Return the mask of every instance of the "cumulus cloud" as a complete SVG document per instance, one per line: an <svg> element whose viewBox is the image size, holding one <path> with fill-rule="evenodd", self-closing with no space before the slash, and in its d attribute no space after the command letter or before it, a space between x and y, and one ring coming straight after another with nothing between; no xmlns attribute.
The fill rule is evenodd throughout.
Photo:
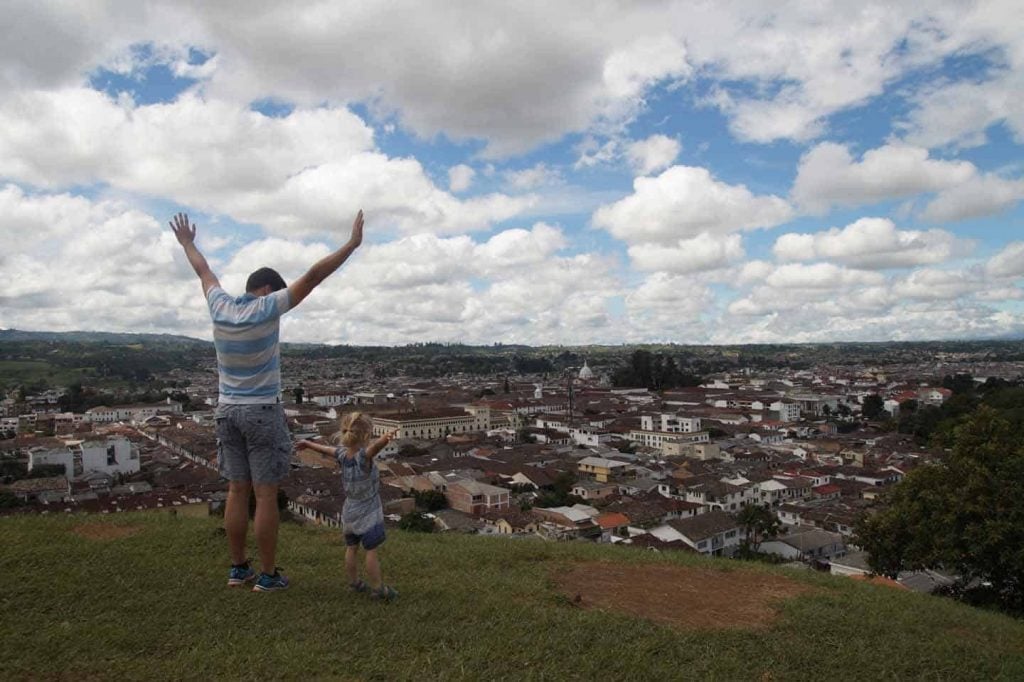
<svg viewBox="0 0 1024 682"><path fill-rule="evenodd" d="M1024 241L1015 241L1008 244L990 259L985 265L985 270L988 275L995 278L1002 278L1024 276Z"/></svg>
<svg viewBox="0 0 1024 682"><path fill-rule="evenodd" d="M801 158L792 193L794 200L804 209L813 213L825 213L832 205L852 206L946 189L966 182L975 176L976 168L969 162L930 159L927 149L898 145L888 145L865 152L861 161L855 161L845 146L827 141L816 146Z"/></svg>
<svg viewBox="0 0 1024 682"><path fill-rule="evenodd" d="M132 45L151 43L179 72L200 70L180 56L194 46L217 56L201 75L210 94L246 103L272 95L305 107L323 102L366 101L426 139L442 133L454 139L482 139L489 155L515 154L572 132L619 127L639 110L654 83L686 81L696 71L713 74L730 89L715 102L729 118L732 131L744 140L807 139L824 131L831 114L867 102L896 80L954 54L1004 50L1011 75L1020 71L1020 11L1015 3L851 3L833 2L759 7L744 3L602 5L599 10L573 3L525 2L505 5L422 3L340 6L312 5L300 9L266 1L201 3L149 2L125 10L122 3L97 1L75 6L16 0L6 13L18 28L2 42L0 86L67 86L100 66L131 70ZM973 127L1011 118L1020 110L995 96L1020 87L997 87L984 98L986 112ZM922 95L922 112L937 107ZM973 100L969 91L954 100L957 104Z"/></svg>
<svg viewBox="0 0 1024 682"><path fill-rule="evenodd" d="M741 260L745 254L739 234L715 235L704 233L691 239L681 239L674 245L648 244L638 244L629 247L628 252L633 265L640 270L682 274L722 268Z"/></svg>
<svg viewBox="0 0 1024 682"><path fill-rule="evenodd" d="M645 139L635 142L628 146L626 153L627 159L636 173L645 176L665 169L675 161L681 151L681 145L678 140L664 135L653 135Z"/></svg>
<svg viewBox="0 0 1024 682"><path fill-rule="evenodd" d="M1014 93L1024 90L1024 52L1018 44L1017 49L1006 51L1012 62L995 71L995 75L989 79L938 83L924 87L913 96L914 106L905 120L897 124L905 139L912 144L933 148L952 144L959 147L975 147L987 143L989 128L1003 121L1018 141L1024 140L1024 111ZM1018 7L1018 22L1024 19Z"/></svg>
<svg viewBox="0 0 1024 682"><path fill-rule="evenodd" d="M240 221L259 224L279 234L302 235L338 230L338 224L361 208L380 225L404 232L431 231L446 233L485 229L524 210L534 202L533 197L490 194L463 201L436 187L415 158L393 159L373 150L373 132L347 109L298 110L278 119L222 101L209 100L187 93L170 103L141 106L130 102L116 102L94 90L80 88L50 92L27 92L0 102L0 175L42 187L57 188L73 184L107 183L119 189L165 197L208 212L227 214Z"/></svg>
<svg viewBox="0 0 1024 682"><path fill-rule="evenodd" d="M722 233L770 227L786 222L792 215L792 209L786 201L774 195L755 196L744 185L732 185L716 180L706 168L675 166L652 178L641 177L634 180L634 193L615 203L600 207L593 215L592 224L608 231L616 237L632 244L647 242L669 244L704 233Z"/></svg>
<svg viewBox="0 0 1024 682"><path fill-rule="evenodd" d="M922 210L922 217L927 220L941 222L951 222L996 214L1009 209L1024 198L1024 180L1008 180L993 174L978 176L960 185L942 191Z"/></svg>
<svg viewBox="0 0 1024 682"><path fill-rule="evenodd" d="M0 266L9 284L0 296L0 327L69 330L75 329L198 332L201 316L193 313L185 303L190 296L201 297L197 280L184 258L175 257L180 250L169 229L151 217L119 201L93 201L69 195L28 195L16 186L9 185L0 190L0 211L4 216L2 234L5 244L17 246L0 254Z"/></svg>
<svg viewBox="0 0 1024 682"><path fill-rule="evenodd" d="M510 186L517 190L529 190L538 188L548 185L556 185L562 183L562 178L558 170L550 167L545 163L541 162L529 168L506 172L505 177Z"/></svg>
<svg viewBox="0 0 1024 682"><path fill-rule="evenodd" d="M943 262L957 255L965 255L972 246L971 242L956 238L953 234L940 230L898 230L892 220L881 218L862 218L843 228L832 228L826 231L804 234L790 233L779 236L773 247L773 254L781 261L831 260L858 268L895 268Z"/></svg>
<svg viewBox="0 0 1024 682"><path fill-rule="evenodd" d="M450 191L457 193L467 190L470 186L475 175L474 168L464 164L459 164L450 168L448 172Z"/></svg>

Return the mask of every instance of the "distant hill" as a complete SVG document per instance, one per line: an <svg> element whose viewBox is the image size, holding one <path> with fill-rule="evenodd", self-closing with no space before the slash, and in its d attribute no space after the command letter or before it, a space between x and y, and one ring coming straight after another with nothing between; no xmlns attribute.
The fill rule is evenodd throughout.
<svg viewBox="0 0 1024 682"><path fill-rule="evenodd" d="M347 589L343 575L343 548L339 531L283 524L278 558L293 581L289 591L265 595L226 586L227 548L218 518L189 518L184 508L171 517L166 510L101 516L63 515L0 517L4 586L0 616L0 679L438 679L731 680L1024 679L1024 622L945 599L806 571L613 546L522 538L419 534L391 530L381 553L385 579L401 592L397 602L383 605Z"/></svg>
<svg viewBox="0 0 1024 682"><path fill-rule="evenodd" d="M126 333L91 331L49 332L27 331L12 329L0 329L0 342L30 342L34 341L55 342L100 343L132 344L137 343L209 344L211 342L182 335L142 333Z"/></svg>

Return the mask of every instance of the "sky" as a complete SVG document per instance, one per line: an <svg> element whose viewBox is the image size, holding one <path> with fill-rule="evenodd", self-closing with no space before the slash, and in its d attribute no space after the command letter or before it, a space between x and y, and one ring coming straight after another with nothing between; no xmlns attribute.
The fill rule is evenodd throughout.
<svg viewBox="0 0 1024 682"><path fill-rule="evenodd" d="M0 327L47 331L86 330L171 333L211 339L209 316L198 283L167 223L180 210L197 224L197 243L227 291L240 296L248 272L269 265L291 281L347 240L357 210L366 214L365 241L344 266L282 320L284 341L390 346L427 341L550 345L657 343L706 344L1024 338L1024 4L1016 0L977 2L467 2L93 1L7 0L0 41Z"/></svg>

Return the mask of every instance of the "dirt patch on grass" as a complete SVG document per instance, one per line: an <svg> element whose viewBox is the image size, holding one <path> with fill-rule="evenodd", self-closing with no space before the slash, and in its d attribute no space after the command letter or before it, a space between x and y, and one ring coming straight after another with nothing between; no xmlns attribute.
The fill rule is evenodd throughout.
<svg viewBox="0 0 1024 682"><path fill-rule="evenodd" d="M590 562L569 565L552 576L562 593L579 607L614 610L682 629L751 629L767 627L778 615L777 606L785 599L813 591L812 587L784 577L743 569L724 571L671 565Z"/></svg>
<svg viewBox="0 0 1024 682"><path fill-rule="evenodd" d="M72 528L71 532L83 538L91 540L116 540L132 536L142 531L141 526L127 525L112 525L92 522L80 524Z"/></svg>

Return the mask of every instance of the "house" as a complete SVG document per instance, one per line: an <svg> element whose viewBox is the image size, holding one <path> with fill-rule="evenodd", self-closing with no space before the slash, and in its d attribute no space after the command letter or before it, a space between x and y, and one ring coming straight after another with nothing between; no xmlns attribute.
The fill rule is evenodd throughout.
<svg viewBox="0 0 1024 682"><path fill-rule="evenodd" d="M444 492L449 505L452 509L476 516L490 510L500 510L509 508L510 491L507 489L468 479L460 479L456 481L447 483Z"/></svg>
<svg viewBox="0 0 1024 682"><path fill-rule="evenodd" d="M43 498L52 499L59 495L62 498L70 493L69 482L64 476L49 477L17 480L4 488L0 487L21 500L27 502Z"/></svg>
<svg viewBox="0 0 1024 682"><path fill-rule="evenodd" d="M537 526L537 520L534 516L514 508L501 510L494 510L482 513L480 517L486 525L494 528L496 533L502 535L516 535L534 533Z"/></svg>
<svg viewBox="0 0 1024 682"><path fill-rule="evenodd" d="M591 507L576 504L571 507L564 506L547 508L535 507L529 511L539 520L537 532L545 537L554 538L593 538L600 537L602 530L595 520L599 513Z"/></svg>
<svg viewBox="0 0 1024 682"><path fill-rule="evenodd" d="M737 549L745 534L732 514L716 510L688 518L672 520L661 526L651 529L650 534L665 542L680 541L703 554L718 556L731 556Z"/></svg>
<svg viewBox="0 0 1024 682"><path fill-rule="evenodd" d="M621 476L630 471L630 466L626 462L593 456L588 456L580 460L577 465L581 477L603 483L607 483L613 478Z"/></svg>
<svg viewBox="0 0 1024 682"><path fill-rule="evenodd" d="M790 560L806 561L823 560L843 556L847 550L845 540L841 534L810 527L800 527L785 534L762 542L758 548L759 552L767 554L776 554Z"/></svg>
<svg viewBox="0 0 1024 682"><path fill-rule="evenodd" d="M616 494L618 490L618 486L613 483L602 483L595 481L584 480L575 484L572 489L572 494L577 496L585 500L599 500L610 496Z"/></svg>

